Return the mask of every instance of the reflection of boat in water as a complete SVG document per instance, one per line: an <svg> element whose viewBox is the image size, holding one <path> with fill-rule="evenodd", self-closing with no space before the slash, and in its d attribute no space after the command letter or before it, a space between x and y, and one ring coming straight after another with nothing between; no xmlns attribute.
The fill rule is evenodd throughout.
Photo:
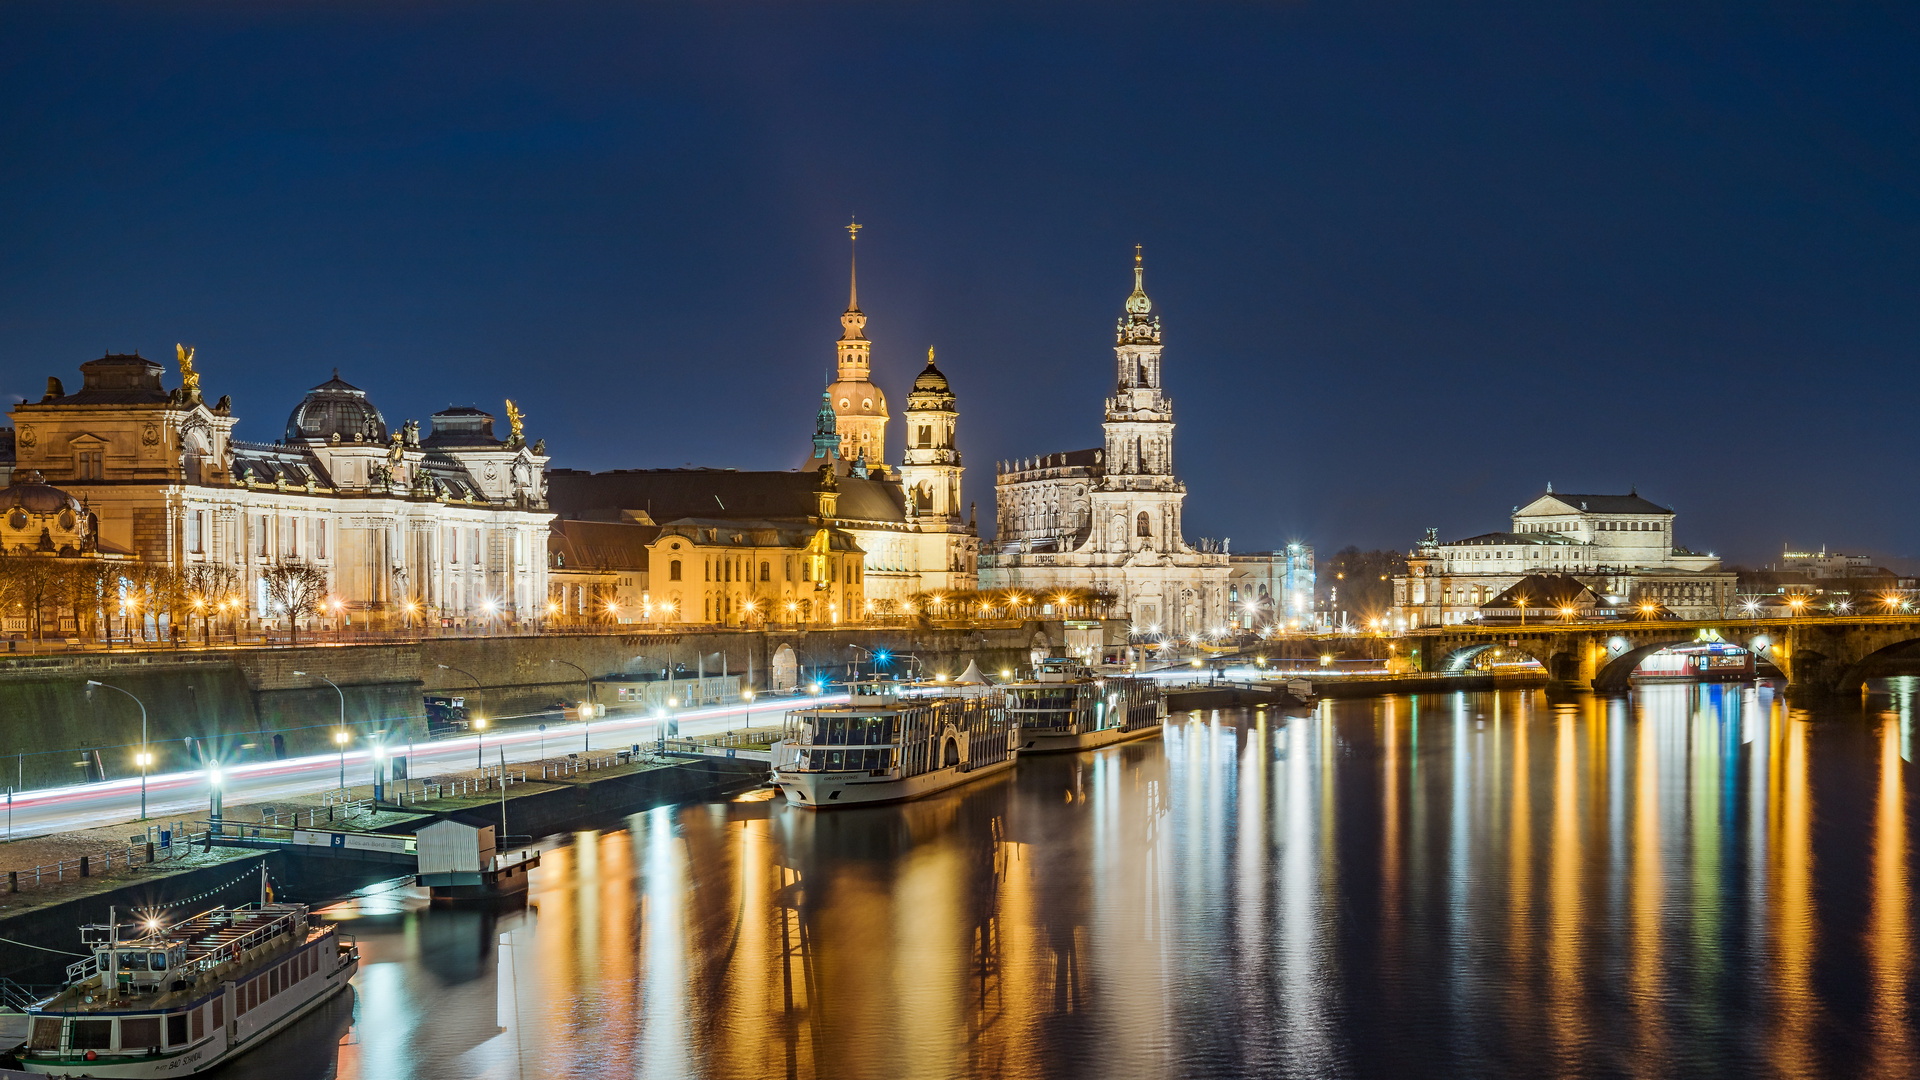
<svg viewBox="0 0 1920 1080"><path fill-rule="evenodd" d="M798 710L792 714L790 735L774 746L772 779L793 806L816 808L901 801L941 791L1011 767L1014 757L1010 727L1001 704L992 698L951 695L906 697L896 683L855 684L847 704Z"/></svg>
<svg viewBox="0 0 1920 1080"><path fill-rule="evenodd" d="M1168 710L1159 685L1143 680L1095 677L1088 668L1068 656L1043 659L1031 679L1001 686L1009 719L1016 729L1015 739L1021 753L1071 752L1095 749L1122 741L1153 736L1161 731Z"/></svg>
<svg viewBox="0 0 1920 1080"><path fill-rule="evenodd" d="M31 1009L30 1039L20 1056L27 1072L55 1075L97 1077L157 1077L202 1072L261 1045L347 987L359 964L358 945L341 940L333 925L311 920L306 905L265 903L213 909L169 926L150 919L128 934L118 925L82 927L82 939L94 954L68 969L69 985Z"/></svg>
<svg viewBox="0 0 1920 1080"><path fill-rule="evenodd" d="M1634 684L1649 683L1721 681L1750 681L1756 677L1755 655L1745 648L1717 641L1703 641L1684 645L1675 645L1646 656L1629 676Z"/></svg>

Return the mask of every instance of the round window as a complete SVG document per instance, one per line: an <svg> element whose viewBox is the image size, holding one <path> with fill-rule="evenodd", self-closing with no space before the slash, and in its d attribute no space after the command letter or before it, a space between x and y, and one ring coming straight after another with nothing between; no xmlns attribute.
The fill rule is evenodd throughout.
<svg viewBox="0 0 1920 1080"><path fill-rule="evenodd" d="M8 517L8 522L11 527L16 530L23 530L27 528L28 520L26 513L16 508Z"/></svg>
<svg viewBox="0 0 1920 1080"><path fill-rule="evenodd" d="M60 528L64 531L71 531L74 527L75 521L75 517L71 509L63 509L59 517L58 521Z"/></svg>
<svg viewBox="0 0 1920 1080"><path fill-rule="evenodd" d="M849 400L845 398L842 398L839 403L840 407L844 409L849 407Z"/></svg>
<svg viewBox="0 0 1920 1080"><path fill-rule="evenodd" d="M863 408L871 409L873 405L873 401L869 398L867 399L863 399Z"/></svg>

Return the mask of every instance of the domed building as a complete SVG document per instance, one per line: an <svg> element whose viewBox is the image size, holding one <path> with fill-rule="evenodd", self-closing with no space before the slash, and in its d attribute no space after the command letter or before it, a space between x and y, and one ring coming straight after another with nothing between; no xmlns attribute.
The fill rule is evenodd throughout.
<svg viewBox="0 0 1920 1080"><path fill-rule="evenodd" d="M83 502L68 493L47 483L38 471L28 471L16 475L9 486L0 490L0 545L8 556L48 556L72 558L97 553L91 515Z"/></svg>
<svg viewBox="0 0 1920 1080"><path fill-rule="evenodd" d="M315 622L318 615L273 594L278 569L296 565L321 569L327 577L326 623L360 627L526 621L546 613L547 512L544 443L527 444L519 414L509 402L510 435L494 437L492 415L471 406L436 414L426 438L415 420L391 425L366 392L338 373L309 390L291 411L277 441L245 442L225 396L210 406L203 400L191 350L179 347L179 386L164 387L165 366L136 354L111 354L81 365L83 387L70 395L56 376L41 399L12 407L13 431L0 433L0 481L20 471L0 523L0 540L9 550L115 554L173 568L200 582L221 581L222 599L238 602L245 624Z"/></svg>
<svg viewBox="0 0 1920 1080"><path fill-rule="evenodd" d="M620 469L597 473L553 469L553 506L565 520L657 523L668 544L706 537L704 544L741 544L746 534L787 536L796 523L814 530L842 530L861 558L855 578L863 611L852 610L850 595L814 607L813 623L904 613L915 594L970 592L977 587L978 538L971 513L961 513L962 461L956 444L957 399L929 349L927 365L917 374L907 399L905 462L895 471L886 466L887 397L871 380L870 343L863 334L868 319L858 306L857 279L850 276L850 298L836 347L839 377L822 392L808 453L794 471L738 471L731 469ZM806 597L822 584L795 575L793 560L769 558L753 577L736 577L726 569L736 559L699 556L701 573L681 586L672 569L663 577L652 571L654 618L744 626L754 615L771 626L791 618L804 624Z"/></svg>
<svg viewBox="0 0 1920 1080"><path fill-rule="evenodd" d="M349 442L384 444L388 439L387 425L379 409L369 400L365 391L342 380L336 367L331 379L312 388L290 414L286 425L284 441L290 444L305 441L336 443Z"/></svg>

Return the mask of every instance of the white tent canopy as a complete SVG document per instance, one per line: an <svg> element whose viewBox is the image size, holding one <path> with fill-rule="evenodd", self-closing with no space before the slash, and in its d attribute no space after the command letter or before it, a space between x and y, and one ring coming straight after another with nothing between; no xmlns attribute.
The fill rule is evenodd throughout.
<svg viewBox="0 0 1920 1080"><path fill-rule="evenodd" d="M964 672L954 680L957 684L974 685L987 685L989 681L979 667L976 659L970 661L968 666Z"/></svg>

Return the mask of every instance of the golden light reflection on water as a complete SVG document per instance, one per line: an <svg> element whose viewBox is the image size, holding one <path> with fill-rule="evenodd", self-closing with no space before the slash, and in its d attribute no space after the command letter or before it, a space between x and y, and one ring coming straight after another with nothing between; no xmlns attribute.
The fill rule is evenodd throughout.
<svg viewBox="0 0 1920 1080"><path fill-rule="evenodd" d="M1913 1077L1920 1069L1913 1052L1909 989L1914 976L1911 934L1913 914L1910 886L1905 769L1902 752L1908 719L1890 716L1880 722L1879 775L1875 799L1871 912L1867 935L1870 982L1870 1021L1873 1035L1871 1059L1862 1075L1881 1077Z"/></svg>
<svg viewBox="0 0 1920 1080"><path fill-rule="evenodd" d="M343 1048L323 1056L345 1076L915 1077L1915 1075L1908 752L1911 709L1820 722L1753 688L1660 687L1620 700L1500 694L1323 703L1309 713L1190 714L1157 739L1086 755L1027 759L1014 773L903 807L811 814L768 801L654 809L547 851L526 911L503 913L346 909L367 947L356 1023ZM1840 930L1827 898L1852 892L1861 912Z"/></svg>

